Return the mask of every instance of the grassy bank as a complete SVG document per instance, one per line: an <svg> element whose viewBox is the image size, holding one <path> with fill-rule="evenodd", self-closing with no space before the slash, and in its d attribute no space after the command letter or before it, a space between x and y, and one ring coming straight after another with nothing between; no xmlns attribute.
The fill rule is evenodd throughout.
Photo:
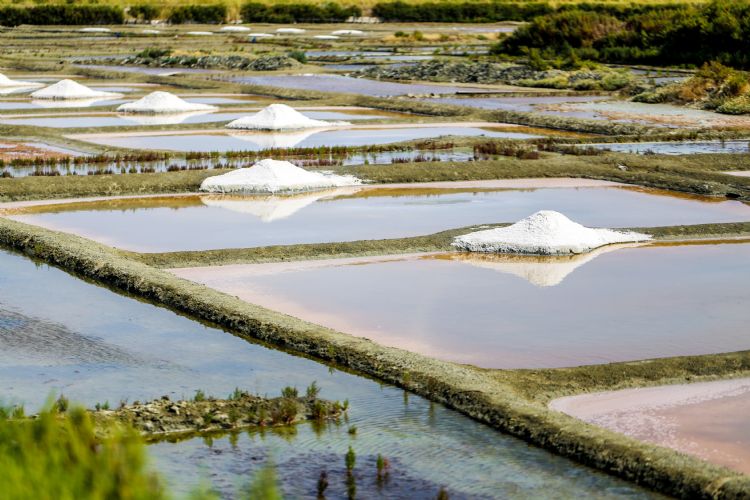
<svg viewBox="0 0 750 500"><path fill-rule="evenodd" d="M728 196L743 200L750 200L750 178L726 175L721 170L750 170L750 156L741 154L694 155L690 156L611 154L595 156L580 156L553 154L547 153L537 160L523 160L513 157L501 157L495 160L466 162L429 162L383 165L368 165L332 168L336 173L351 174L377 184L393 183L553 177L575 177L605 180L687 193L714 196ZM0 179L0 201L9 201L84 197L195 192L206 177L223 173L219 169L141 174L81 176L31 177Z"/></svg>
<svg viewBox="0 0 750 500"><path fill-rule="evenodd" d="M135 261L107 247L76 236L58 233L0 218L0 244L101 283L222 327L243 336L271 343L277 346L350 368L362 373L399 386L460 411L491 426L561 455L664 493L685 498L740 498L750 494L750 477L662 448L643 443L585 423L549 409L523 395L531 372L486 370L440 361L394 348L389 348L267 310ZM745 372L746 363L703 363L705 369L696 375L696 379ZM578 379L595 378L601 367ZM615 364L611 370L620 371L623 364Z"/></svg>
<svg viewBox="0 0 750 500"><path fill-rule="evenodd" d="M478 226L469 226L416 237L331 243L284 245L250 248L154 253L143 254L123 252L126 256L158 268L172 268L227 265L237 264L345 258L352 257L447 251L453 250L451 243L456 236L478 230ZM750 222L641 228L631 228L651 235L657 240L666 242L678 240L694 240L701 241L743 237L750 238ZM507 223L482 224L482 229L507 225Z"/></svg>

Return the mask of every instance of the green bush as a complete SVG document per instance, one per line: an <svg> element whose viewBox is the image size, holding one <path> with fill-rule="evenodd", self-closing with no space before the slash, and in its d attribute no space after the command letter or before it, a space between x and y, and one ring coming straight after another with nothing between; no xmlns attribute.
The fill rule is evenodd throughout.
<svg viewBox="0 0 750 500"><path fill-rule="evenodd" d="M290 23L301 22L313 23L336 22L341 22L351 17L358 17L362 15L362 9L356 6L349 6L345 7L335 2L329 2L321 4L305 3L273 4L266 4L258 2L250 2L244 4L241 9L241 16L244 22Z"/></svg>
<svg viewBox="0 0 750 500"><path fill-rule="evenodd" d="M173 8L167 20L173 24L184 24L188 23L207 24L219 24L225 22L227 15L227 6L221 3L202 5L204 4L184 5L178 6Z"/></svg>
<svg viewBox="0 0 750 500"><path fill-rule="evenodd" d="M108 24L122 24L124 20L124 13L122 8L115 6L76 4L56 4L52 5L38 5L26 7L14 6L0 7L0 25L7 26L16 26L24 24L33 25L85 25Z"/></svg>
<svg viewBox="0 0 750 500"><path fill-rule="evenodd" d="M387 2L379 2L373 6L373 15L386 21L395 22L489 22L510 20L517 21L526 21L538 16L551 13L554 9L548 2L538 1L509 1L505 0L484 2L468 1L461 2L451 1L430 2L414 4L398 0Z"/></svg>
<svg viewBox="0 0 750 500"><path fill-rule="evenodd" d="M0 417L0 489L4 498L23 499L81 498L92 499L160 499L166 496L157 477L145 471L145 449L139 436L132 431L110 428L105 437L99 438L95 435L93 423L84 409L75 408L62 415L53 410L45 410L34 420L16 420Z"/></svg>
<svg viewBox="0 0 750 500"><path fill-rule="evenodd" d="M127 14L136 19L146 21L150 21L157 18L160 12L160 9L154 5L150 4L138 4L130 7Z"/></svg>

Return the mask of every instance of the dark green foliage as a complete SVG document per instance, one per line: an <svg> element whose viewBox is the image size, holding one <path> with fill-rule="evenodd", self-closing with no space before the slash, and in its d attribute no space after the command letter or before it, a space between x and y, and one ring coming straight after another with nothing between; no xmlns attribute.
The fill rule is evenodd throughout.
<svg viewBox="0 0 750 500"><path fill-rule="evenodd" d="M137 54L137 57L144 58L153 59L168 56L172 53L171 49L154 47L149 47Z"/></svg>
<svg viewBox="0 0 750 500"><path fill-rule="evenodd" d="M295 387L288 386L282 389L282 397L287 398L297 398L298 396L298 389Z"/></svg>
<svg viewBox="0 0 750 500"><path fill-rule="evenodd" d="M160 12L159 8L152 4L139 4L130 7L128 11L128 15L136 19L145 21L149 21L157 18Z"/></svg>
<svg viewBox="0 0 750 500"><path fill-rule="evenodd" d="M373 8L373 15L381 18L385 21L406 22L483 22L506 21L526 21L538 16L551 13L554 9L549 3L537 1L512 2L506 1L476 2L467 1L461 2L445 1L416 4L398 0L397 1L377 3Z"/></svg>
<svg viewBox="0 0 750 500"><path fill-rule="evenodd" d="M305 3L273 4L266 4L258 2L248 2L241 7L241 16L244 22L292 23L297 22L317 23L328 22L341 22L350 17L357 17L362 15L362 9L357 6L343 6L334 2L329 2L321 4Z"/></svg>
<svg viewBox="0 0 750 500"><path fill-rule="evenodd" d="M750 2L746 0L715 0L703 5L686 4L639 6L630 7L592 4L570 5L551 15L536 17L529 25L521 27L511 36L494 47L493 52L517 55L530 54L529 50L533 48L541 50L543 56L550 59L574 55L579 58L611 63L627 63L697 65L713 60L735 67L750 68Z"/></svg>
<svg viewBox="0 0 750 500"><path fill-rule="evenodd" d="M305 52L301 50L292 50L294 51L290 51L287 55L288 57L297 61L303 64L307 63L307 56Z"/></svg>
<svg viewBox="0 0 750 500"><path fill-rule="evenodd" d="M101 5L91 5L79 3L73 4L37 5L28 7L10 6L0 7L0 26L16 26L24 24L33 25L85 25L108 24L122 24L124 20L124 13L122 7Z"/></svg>
<svg viewBox="0 0 750 500"><path fill-rule="evenodd" d="M205 4L184 5L173 8L169 16L168 21L173 24L197 23L198 24L219 24L224 22L227 17L227 6L223 4L218 3L216 4Z"/></svg>

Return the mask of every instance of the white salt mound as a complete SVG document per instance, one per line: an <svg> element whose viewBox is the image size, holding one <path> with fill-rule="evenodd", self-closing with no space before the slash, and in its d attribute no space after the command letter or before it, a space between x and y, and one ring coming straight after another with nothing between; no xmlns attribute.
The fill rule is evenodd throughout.
<svg viewBox="0 0 750 500"><path fill-rule="evenodd" d="M265 33L255 33L253 34L247 35L252 38L265 38L274 37L274 35L273 34Z"/></svg>
<svg viewBox="0 0 750 500"><path fill-rule="evenodd" d="M144 34L160 34L161 32L160 30L148 29L143 29L142 32Z"/></svg>
<svg viewBox="0 0 750 500"><path fill-rule="evenodd" d="M78 30L79 32L84 33L108 33L112 31L108 28L87 27L89 28L83 28Z"/></svg>
<svg viewBox="0 0 750 500"><path fill-rule="evenodd" d="M244 32L251 31L251 28L243 26L225 26L220 29L220 31L227 32Z"/></svg>
<svg viewBox="0 0 750 500"><path fill-rule="evenodd" d="M276 30L276 32L282 34L300 34L305 32L305 29L295 28L280 28Z"/></svg>
<svg viewBox="0 0 750 500"><path fill-rule="evenodd" d="M363 31L359 30L337 30L332 32L332 35L345 36L361 36L365 34Z"/></svg>
<svg viewBox="0 0 750 500"><path fill-rule="evenodd" d="M286 161L278 161L270 159L264 159L251 167L238 169L223 175L209 177L202 182L200 190L205 192L222 193L268 193L308 191L360 184L360 180L352 176L343 176L306 171Z"/></svg>
<svg viewBox="0 0 750 500"><path fill-rule="evenodd" d="M190 31L186 33L186 35L191 36L209 36L213 34L212 32L204 31Z"/></svg>
<svg viewBox="0 0 750 500"><path fill-rule="evenodd" d="M348 122L329 122L311 119L300 113L291 107L283 104L271 104L256 114L238 119L227 124L225 128L235 129L258 130L290 130L310 128L319 128L335 126L343 126L352 125Z"/></svg>
<svg viewBox="0 0 750 500"><path fill-rule="evenodd" d="M616 243L625 243L651 240L650 235L633 232L627 232L604 229L587 228L572 221L557 211L540 211L509 226L476 232L454 238L453 246L462 250L477 252L489 252L552 255L575 254L586 252L605 245Z"/></svg>
<svg viewBox="0 0 750 500"><path fill-rule="evenodd" d="M316 35L312 37L316 39L327 40L335 40L340 38L339 36L331 35Z"/></svg>
<svg viewBox="0 0 750 500"><path fill-rule="evenodd" d="M13 80L4 75L5 74L0 73L0 87L29 87L42 86L42 84L35 82L29 82L25 81Z"/></svg>
<svg viewBox="0 0 750 500"><path fill-rule="evenodd" d="M97 91L69 79L65 79L42 89L36 91L30 94L34 99L90 99L99 98L120 97L122 94L110 92Z"/></svg>
<svg viewBox="0 0 750 500"><path fill-rule="evenodd" d="M120 105L117 110L122 112L155 114L164 113L182 113L196 111L206 111L218 109L214 106L204 104L188 102L171 93L162 91L157 91L151 93L136 101Z"/></svg>

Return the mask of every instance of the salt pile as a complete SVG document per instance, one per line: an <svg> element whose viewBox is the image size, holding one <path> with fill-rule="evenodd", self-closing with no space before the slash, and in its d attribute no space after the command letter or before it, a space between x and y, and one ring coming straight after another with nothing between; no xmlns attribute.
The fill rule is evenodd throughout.
<svg viewBox="0 0 750 500"><path fill-rule="evenodd" d="M362 36L366 33L360 30L338 30L332 32L332 35L343 36Z"/></svg>
<svg viewBox="0 0 750 500"><path fill-rule="evenodd" d="M5 74L0 73L0 87L29 87L42 86L43 84L32 82L13 80L4 75Z"/></svg>
<svg viewBox="0 0 750 500"><path fill-rule="evenodd" d="M206 111L218 109L214 106L204 104L188 102L171 93L162 91L157 91L151 93L136 101L123 104L117 108L118 111L132 113L162 114L179 113L183 113L195 111Z"/></svg>
<svg viewBox="0 0 750 500"><path fill-rule="evenodd" d="M251 28L243 26L225 26L220 29L220 31L227 32L244 32L251 31Z"/></svg>
<svg viewBox="0 0 750 500"><path fill-rule="evenodd" d="M69 79L65 79L54 84L29 94L36 99L91 99L98 98L121 97L122 94L110 92L97 91Z"/></svg>
<svg viewBox="0 0 750 500"><path fill-rule="evenodd" d="M144 34L158 34L162 33L158 30L150 29L143 29L142 32Z"/></svg>
<svg viewBox="0 0 750 500"><path fill-rule="evenodd" d="M305 32L305 29L293 28L280 28L276 30L277 33L284 34L300 34Z"/></svg>
<svg viewBox="0 0 750 500"><path fill-rule="evenodd" d="M650 240L650 235L633 232L626 232L603 229L587 228L572 221L558 212L545 210L536 213L510 226L476 232L454 238L453 246L462 250L477 252L517 253L547 255L579 254L608 244L636 242Z"/></svg>
<svg viewBox="0 0 750 500"><path fill-rule="evenodd" d="M274 35L273 34L265 33L255 33L253 34L247 35L252 38L265 38L274 37Z"/></svg>
<svg viewBox="0 0 750 500"><path fill-rule="evenodd" d="M79 32L84 33L108 33L112 31L108 28L87 27L89 28L83 28L78 30Z"/></svg>
<svg viewBox="0 0 750 500"><path fill-rule="evenodd" d="M346 126L351 124L347 122L328 122L309 118L289 106L282 104L272 104L257 113L253 115L235 120L226 125L227 128L234 129L265 130L290 130L310 128L318 128L336 126Z"/></svg>
<svg viewBox="0 0 750 500"><path fill-rule="evenodd" d="M224 193L267 193L308 191L360 184L360 180L352 176L343 176L306 171L286 161L278 161L270 159L264 159L251 167L238 169L223 175L209 177L202 182L200 190L205 192Z"/></svg>
<svg viewBox="0 0 750 500"><path fill-rule="evenodd" d="M331 35L316 35L312 37L316 39L327 40L335 40L340 38L339 36Z"/></svg>
<svg viewBox="0 0 750 500"><path fill-rule="evenodd" d="M186 33L186 35L191 36L209 36L213 34L212 32L202 31L190 31Z"/></svg>

